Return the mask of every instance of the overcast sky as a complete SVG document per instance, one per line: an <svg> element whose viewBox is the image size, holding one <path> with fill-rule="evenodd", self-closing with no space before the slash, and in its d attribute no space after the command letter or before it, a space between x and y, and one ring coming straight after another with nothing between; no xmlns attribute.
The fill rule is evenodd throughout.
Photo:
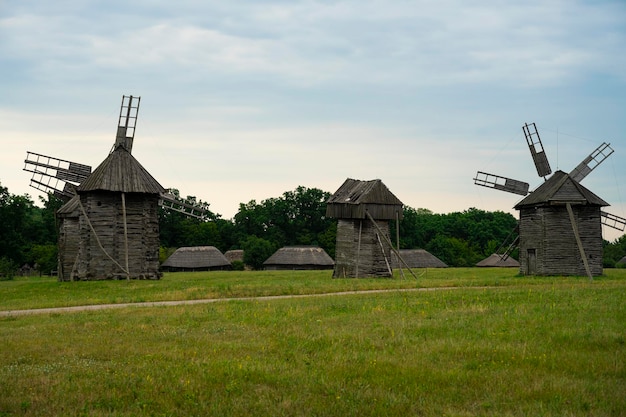
<svg viewBox="0 0 626 417"><path fill-rule="evenodd" d="M22 170L27 150L95 166L107 157L113 143L122 94L142 96L132 155L166 188L172 187L210 203L211 210L229 220L243 203L277 197L301 185L333 192L347 179L381 179L405 205L445 213L475 208L512 212L519 196L473 185L477 169L529 182L533 189L543 181L536 173L521 127L535 121L552 167L568 172L603 142L609 142L616 152L581 182L612 205L605 210L626 218L626 2L622 0L550 0L316 1L168 1L0 0L0 183L13 194L30 194L36 201L40 193L29 186L30 174ZM623 233L604 227L605 238L611 240Z"/></svg>

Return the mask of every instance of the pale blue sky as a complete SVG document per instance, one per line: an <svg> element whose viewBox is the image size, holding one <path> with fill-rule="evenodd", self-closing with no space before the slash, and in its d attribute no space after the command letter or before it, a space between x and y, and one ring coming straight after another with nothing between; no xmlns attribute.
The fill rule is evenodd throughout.
<svg viewBox="0 0 626 417"><path fill-rule="evenodd" d="M240 203L280 196L300 185L334 192L347 177L366 180L380 178L407 206L428 208L439 213L476 209L511 211L519 196L475 186L472 179L477 169L530 182L532 189L539 184L521 128L524 123L536 122L553 169L569 171L605 140L616 152L582 183L611 204L607 211L626 218L626 46L626 1L531 0L524 2L487 0L387 1L85 1L3 0L0 4L0 134L3 150L0 156L0 183L15 194L40 195L28 186L30 174L21 170L27 150L97 166L106 156L113 143L122 94L142 96L133 154L163 186L176 188L210 203L213 211L231 219ZM605 238L612 239L621 234L605 228Z"/></svg>

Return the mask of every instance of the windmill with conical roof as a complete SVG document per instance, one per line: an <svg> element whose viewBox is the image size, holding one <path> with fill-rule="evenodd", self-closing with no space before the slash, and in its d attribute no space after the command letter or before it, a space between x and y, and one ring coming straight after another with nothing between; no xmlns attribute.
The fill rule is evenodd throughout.
<svg viewBox="0 0 626 417"><path fill-rule="evenodd" d="M30 152L27 153L24 170L33 173L30 186L55 196L67 202L56 212L59 223L59 281L130 278L143 279L156 279L160 278L158 258L159 238L158 208L160 204L193 217L204 218L207 212L205 208L179 200L165 190L131 154L140 101L140 97L123 96L115 143L107 158L92 172L90 166Z"/></svg>

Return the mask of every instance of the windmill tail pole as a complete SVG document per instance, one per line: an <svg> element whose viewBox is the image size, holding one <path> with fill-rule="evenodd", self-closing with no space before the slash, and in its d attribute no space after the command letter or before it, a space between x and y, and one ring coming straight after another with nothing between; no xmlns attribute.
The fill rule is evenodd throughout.
<svg viewBox="0 0 626 417"><path fill-rule="evenodd" d="M393 245L389 238L384 233L377 224L375 220L367 210L366 214L368 217L372 222L378 231L380 235L382 235L386 242L394 252L400 261L409 271L413 276L416 280L418 278L408 265L406 263L400 255L399 251L393 247Z"/></svg>

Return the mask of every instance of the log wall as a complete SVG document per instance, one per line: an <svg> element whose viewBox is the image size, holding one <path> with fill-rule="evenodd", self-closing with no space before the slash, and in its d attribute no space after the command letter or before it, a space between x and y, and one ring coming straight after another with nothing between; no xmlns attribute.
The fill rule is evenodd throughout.
<svg viewBox="0 0 626 417"><path fill-rule="evenodd" d="M332 278L379 277L391 277L391 249L379 232L375 225L369 220L350 220L340 219L338 222L335 255L335 266ZM389 239L389 221L376 221L377 225Z"/></svg>
<svg viewBox="0 0 626 417"><path fill-rule="evenodd" d="M531 208L524 208L520 210L519 241L520 273L526 275L574 275L583 276L587 275L571 224L569 215L564 205ZM583 205L573 206L574 214L578 228L579 234L592 275L597 276L603 274L603 265L602 261L603 251L600 207Z"/></svg>
<svg viewBox="0 0 626 417"><path fill-rule="evenodd" d="M128 241L126 245L124 227L124 216L122 205L121 193L101 192L91 192L81 196L81 203L94 230L94 234L86 218L81 215L79 222L80 243L75 278L81 280L124 279L128 277L122 268L126 268L126 247L128 247L128 262L130 279L156 279L160 278L158 256L159 246L158 195L133 193L125 194L126 204L126 234ZM105 254L100 246L104 248L109 256ZM112 257L120 266L113 262Z"/></svg>

